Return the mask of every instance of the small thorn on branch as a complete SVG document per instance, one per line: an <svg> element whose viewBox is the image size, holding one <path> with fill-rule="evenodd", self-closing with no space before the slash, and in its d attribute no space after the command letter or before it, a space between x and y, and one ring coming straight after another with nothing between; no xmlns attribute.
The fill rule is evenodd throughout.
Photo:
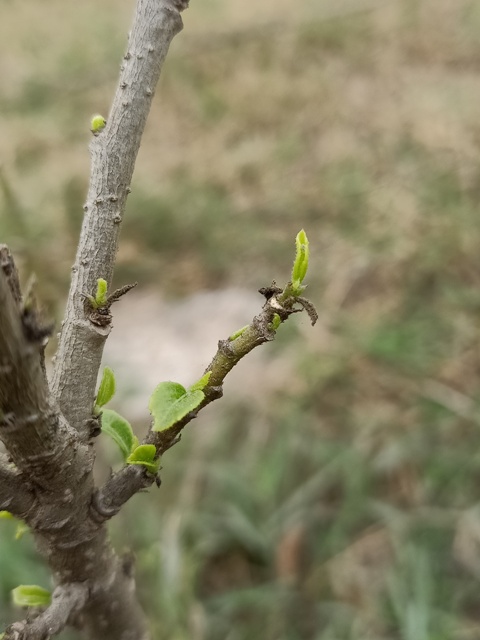
<svg viewBox="0 0 480 640"><path fill-rule="evenodd" d="M108 296L106 301L106 305L110 306L131 290L136 287L138 283L137 282L125 285L118 289Z"/></svg>
<svg viewBox="0 0 480 640"><path fill-rule="evenodd" d="M3 244L0 244L0 267L6 276L8 285L16 303L20 305L22 300L21 290L19 280L18 272L12 255L7 245Z"/></svg>
<svg viewBox="0 0 480 640"><path fill-rule="evenodd" d="M305 298L301 297L297 297L296 300L303 308L307 313L310 319L312 326L314 326L318 319L318 313L315 307L311 301Z"/></svg>

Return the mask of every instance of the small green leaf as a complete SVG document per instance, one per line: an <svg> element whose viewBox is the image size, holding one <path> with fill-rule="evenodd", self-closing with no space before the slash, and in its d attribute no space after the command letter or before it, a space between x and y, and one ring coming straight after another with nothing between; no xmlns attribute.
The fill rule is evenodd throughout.
<svg viewBox="0 0 480 640"><path fill-rule="evenodd" d="M191 386L189 387L188 392L192 392L198 390L203 390L207 385L211 376L212 371L209 371L203 375L198 381Z"/></svg>
<svg viewBox="0 0 480 640"><path fill-rule="evenodd" d="M15 605L22 607L29 607L46 606L50 604L51 599L51 595L49 591L37 585L20 585L12 590L12 598Z"/></svg>
<svg viewBox="0 0 480 640"><path fill-rule="evenodd" d="M98 308L106 304L107 295L107 283L104 279L100 278L97 281L97 288L95 296L95 302Z"/></svg>
<svg viewBox="0 0 480 640"><path fill-rule="evenodd" d="M155 475L157 474L159 466L159 460L155 460L156 450L155 446L147 444L138 446L131 453L126 460L127 464L135 464L144 466L151 473Z"/></svg>
<svg viewBox="0 0 480 640"><path fill-rule="evenodd" d="M102 411L101 421L102 425L102 431L111 437L119 447L122 453L123 458L126 459L138 441L135 437L131 426L129 422L115 411L107 409Z"/></svg>
<svg viewBox="0 0 480 640"><path fill-rule="evenodd" d="M98 135L103 129L106 125L106 121L104 117L99 114L95 114L97 115L92 116L91 120L90 127L91 130L94 135Z"/></svg>
<svg viewBox="0 0 480 640"><path fill-rule="evenodd" d="M14 519L14 517L10 512L2 510L1 512L0 510L0 519Z"/></svg>
<svg viewBox="0 0 480 640"><path fill-rule="evenodd" d="M149 409L154 419L153 431L161 431L167 429L179 421L201 404L206 395L200 390L187 391L183 386L178 383L172 382L163 382L158 385L151 396L149 403Z"/></svg>
<svg viewBox="0 0 480 640"><path fill-rule="evenodd" d="M309 255L309 243L305 232L303 229L296 235L296 255L292 271L292 281L293 287L296 292L300 293L302 289L301 285L306 275L308 269Z"/></svg>
<svg viewBox="0 0 480 640"><path fill-rule="evenodd" d="M273 316L273 317L272 321L269 326L272 331L276 331L279 327L281 323L281 319L279 315L276 312Z"/></svg>
<svg viewBox="0 0 480 640"><path fill-rule="evenodd" d="M250 325L245 325L245 326L235 332L231 335L230 335L228 339L229 341L233 341L242 335L249 326Z"/></svg>
<svg viewBox="0 0 480 640"><path fill-rule="evenodd" d="M95 403L97 409L105 405L114 397L116 385L114 373L111 368L105 367L103 371L102 378L99 387Z"/></svg>

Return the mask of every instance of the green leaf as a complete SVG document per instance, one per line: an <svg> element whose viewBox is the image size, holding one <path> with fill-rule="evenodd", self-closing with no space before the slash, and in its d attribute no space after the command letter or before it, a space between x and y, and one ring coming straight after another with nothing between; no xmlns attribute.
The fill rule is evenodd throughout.
<svg viewBox="0 0 480 640"><path fill-rule="evenodd" d="M137 446L128 457L126 461L129 464L143 465L151 473L155 475L157 474L159 466L159 460L155 460L156 450L155 446L150 444Z"/></svg>
<svg viewBox="0 0 480 640"><path fill-rule="evenodd" d="M50 604L51 599L51 595L49 591L37 585L20 585L12 590L12 598L15 605L22 607L27 607L46 606Z"/></svg>
<svg viewBox="0 0 480 640"><path fill-rule="evenodd" d="M178 383L172 382L163 382L158 385L151 396L149 403L149 409L154 419L153 431L161 431L169 428L178 422L197 407L199 406L205 397L205 394L200 390L187 391L183 386Z"/></svg>
<svg viewBox="0 0 480 640"><path fill-rule="evenodd" d="M228 339L229 341L233 341L242 335L249 326L250 325L245 325L245 326L235 332L231 335L230 335Z"/></svg>
<svg viewBox="0 0 480 640"><path fill-rule="evenodd" d="M107 283L104 279L100 278L97 281L97 288L95 296L95 302L98 308L106 304L107 295Z"/></svg>
<svg viewBox="0 0 480 640"><path fill-rule="evenodd" d="M112 369L106 366L103 371L102 377L95 402L96 408L99 408L107 404L113 397L115 393L116 385L114 373Z"/></svg>
<svg viewBox="0 0 480 640"><path fill-rule="evenodd" d="M279 327L281 323L281 319L279 315L276 312L273 316L272 321L270 324L270 329L274 331L276 331Z"/></svg>
<svg viewBox="0 0 480 640"><path fill-rule="evenodd" d="M193 392L197 390L203 390L207 385L211 376L212 371L209 371L203 375L198 381L191 386L189 388L187 393L189 392Z"/></svg>
<svg viewBox="0 0 480 640"><path fill-rule="evenodd" d="M14 516L10 512L2 510L1 512L0 510L0 519L14 519Z"/></svg>
<svg viewBox="0 0 480 640"><path fill-rule="evenodd" d="M119 447L122 453L124 460L126 459L138 442L133 433L132 427L128 421L116 412L112 410L107 409L102 412L101 420L102 426L102 431L111 437Z"/></svg>
<svg viewBox="0 0 480 640"><path fill-rule="evenodd" d="M296 255L292 271L292 283L294 289L300 292L301 284L305 277L308 269L309 255L309 243L305 232L303 229L296 235Z"/></svg>

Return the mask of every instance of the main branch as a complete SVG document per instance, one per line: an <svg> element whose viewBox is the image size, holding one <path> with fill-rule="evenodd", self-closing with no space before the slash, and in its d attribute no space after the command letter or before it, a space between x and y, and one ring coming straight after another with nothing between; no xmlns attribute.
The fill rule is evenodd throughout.
<svg viewBox="0 0 480 640"><path fill-rule="evenodd" d="M105 341L111 326L98 326L87 317L85 296L94 293L98 279L102 278L111 284L119 234L137 154L154 93L171 40L183 28L180 12L187 8L189 0L138 0L127 51L123 60L119 82L106 126L91 142L91 169L89 189L84 209L85 214L72 277L66 312L61 332L51 384L52 391L69 423L86 438L97 378Z"/></svg>

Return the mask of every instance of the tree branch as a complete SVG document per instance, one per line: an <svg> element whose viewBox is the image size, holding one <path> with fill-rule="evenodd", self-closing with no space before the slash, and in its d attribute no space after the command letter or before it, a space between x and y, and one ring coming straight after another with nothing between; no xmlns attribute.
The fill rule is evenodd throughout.
<svg viewBox="0 0 480 640"><path fill-rule="evenodd" d="M9 512L17 518L22 519L28 514L35 501L35 497L33 493L27 489L25 482L25 478L16 470L12 468L9 464L7 456L0 454L0 511L4 510Z"/></svg>
<svg viewBox="0 0 480 640"><path fill-rule="evenodd" d="M41 365L40 350L41 346L30 331L31 326L26 325L26 316L13 295L11 282L0 268L0 438L4 443L18 469L22 471L28 471L29 476L40 482L47 474L56 472L56 463L51 464L57 454L55 437L59 427L58 414L49 406L49 394Z"/></svg>
<svg viewBox="0 0 480 640"><path fill-rule="evenodd" d="M188 0L138 0L126 54L121 69L119 82L105 129L90 144L91 162L90 184L84 209L85 215L75 262L72 271L72 280L51 383L52 392L69 423L87 439L88 435L88 420L91 414L96 382L104 345L111 326L98 327L86 317L85 294L93 295L100 277L111 283L119 233L136 158L150 107L163 63L172 39L183 27L180 12L188 7Z"/></svg>
<svg viewBox="0 0 480 640"><path fill-rule="evenodd" d="M226 376L241 359L256 347L275 338L274 316L278 316L283 323L291 314L306 310L314 325L317 318L316 311L308 300L291 295L289 282L283 290L272 285L272 287L260 290L267 299L260 314L253 318L252 322L235 335L218 343L218 350L205 371L211 373L208 384L204 389L205 398L195 411L190 413L171 427L163 431L155 432L151 428L143 444L155 444L158 458L179 441L180 433L187 424L198 415L200 410L223 395L223 383ZM152 485L155 478L142 467L134 465L126 465L109 479L102 488L95 492L92 503L93 516L100 521L113 517L129 499L139 491Z"/></svg>
<svg viewBox="0 0 480 640"><path fill-rule="evenodd" d="M48 608L34 619L14 623L7 628L4 638L4 640L48 640L62 631L67 625L73 616L77 614L84 607L88 597L88 588L85 584L77 583L69 583L56 588L52 595L52 601Z"/></svg>

